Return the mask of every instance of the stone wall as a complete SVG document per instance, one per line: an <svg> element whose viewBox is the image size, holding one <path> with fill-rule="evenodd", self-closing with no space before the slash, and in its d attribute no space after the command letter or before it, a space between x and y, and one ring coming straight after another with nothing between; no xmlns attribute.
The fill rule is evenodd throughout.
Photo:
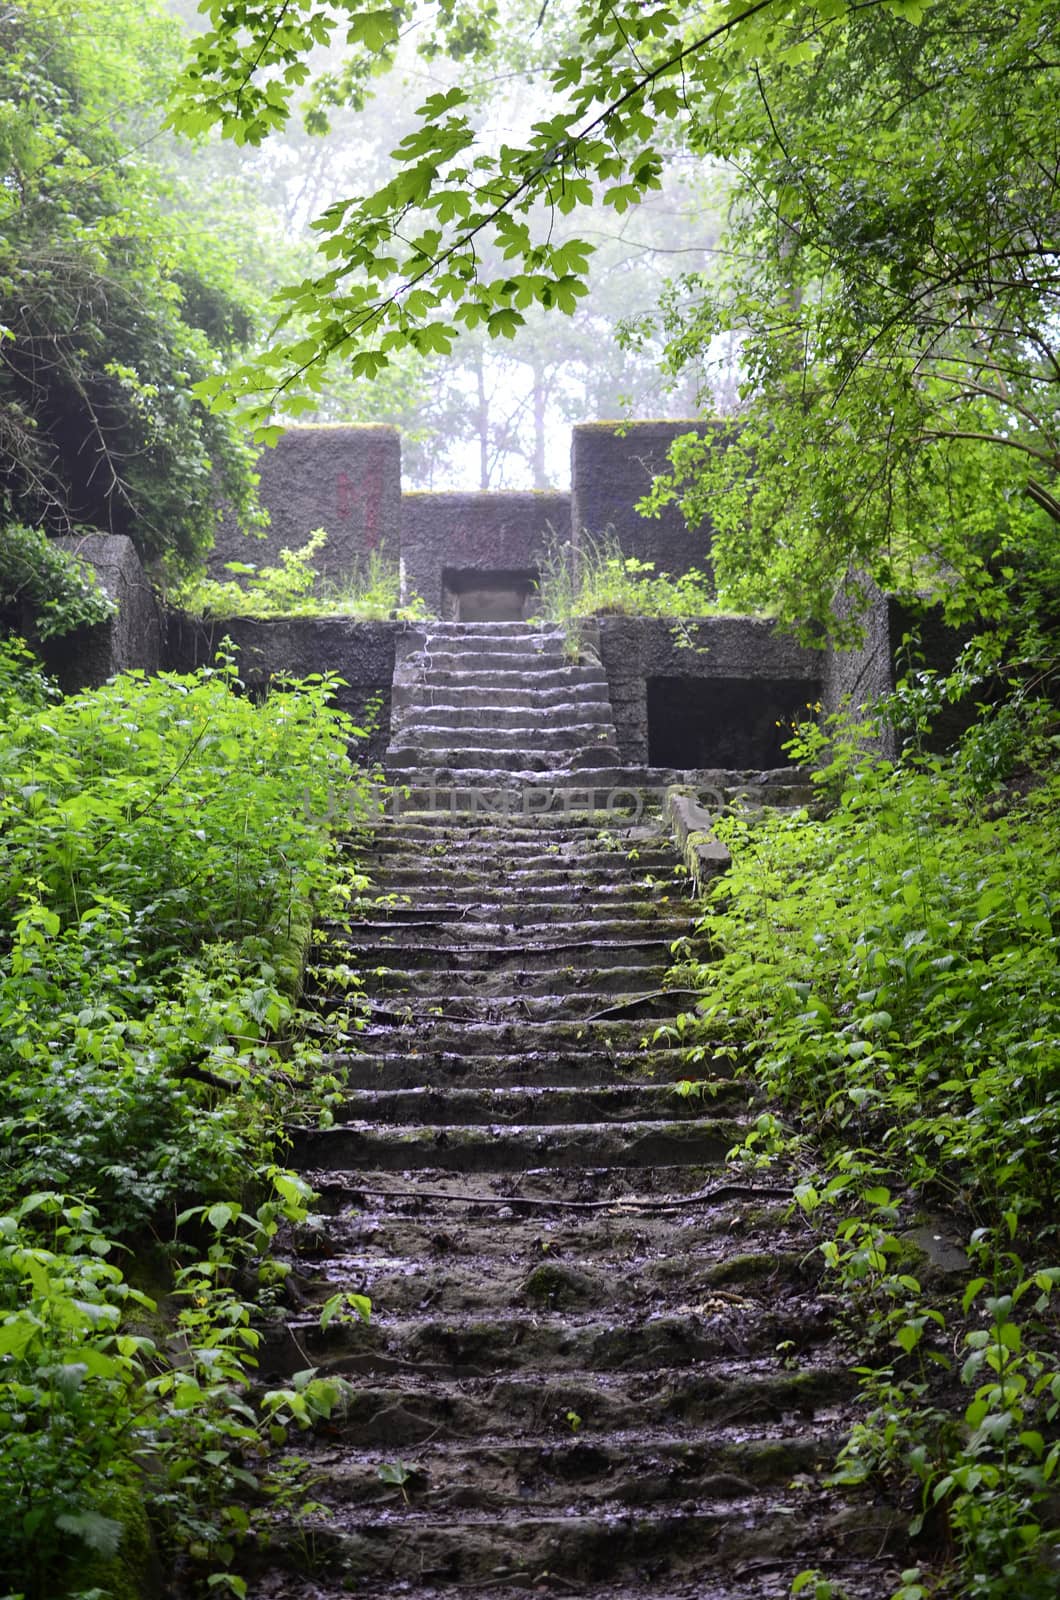
<svg viewBox="0 0 1060 1600"><path fill-rule="evenodd" d="M381 548L396 562L399 555L401 507L401 442L398 428L387 426L316 426L288 428L274 448L264 450L258 462L261 501L271 515L264 538L244 534L230 521L223 522L207 564L212 577L229 578L224 564L233 561L252 563L257 567L276 564L282 548L301 548L312 531L321 526L329 533L326 545L312 560L323 585L343 583L359 559Z"/></svg>
<svg viewBox="0 0 1060 1600"><path fill-rule="evenodd" d="M406 593L420 595L433 614L456 616L454 581L456 575L485 573L517 575L535 571L543 551L552 538L568 540L570 527L570 496L551 492L494 493L424 493L405 494L402 504L401 550ZM446 573L452 575L447 586Z"/></svg>
<svg viewBox="0 0 1060 1600"><path fill-rule="evenodd" d="M648 763L650 752L649 700L652 684L672 686L672 694L679 695L681 683L724 680L763 685L763 704L774 706L778 685L791 685L785 696L800 705L816 700L823 664L822 653L802 647L767 622L741 617L713 617L677 623L661 619L613 617L598 619L598 651L608 678L621 759L628 764Z"/></svg>
<svg viewBox="0 0 1060 1600"><path fill-rule="evenodd" d="M896 679L909 665L917 664L938 672L950 671L968 632L946 626L939 608L904 604L871 584L864 586L862 603L855 602L854 593L840 603L846 616L859 611L864 637L860 645L848 650L829 649L825 654L822 681L822 710L825 716L848 708L854 715L892 692ZM971 709L966 713L959 708L949 708L935 719L931 747L944 750L970 722ZM870 745L885 755L893 758L899 742L893 729L885 726ZM908 659L904 658L902 641L909 634L915 641Z"/></svg>
<svg viewBox="0 0 1060 1600"><path fill-rule="evenodd" d="M129 537L99 533L55 540L67 552L78 556L93 569L102 587L119 608L116 614L106 621L47 641L42 651L47 669L55 676L66 694L99 685L118 672L136 667L152 673L161 665L163 641L162 610Z"/></svg>
<svg viewBox="0 0 1060 1600"><path fill-rule="evenodd" d="M622 423L604 422L580 424L572 429L571 483L572 487L571 523L576 541L586 533L596 539L612 533L625 554L654 562L657 571L678 575L694 568L709 570L711 530L706 524L690 531L677 507L669 505L658 518L644 518L634 509L638 501L649 492L654 477L668 469L667 450L674 439L689 432L708 434L721 424L690 420Z"/></svg>
<svg viewBox="0 0 1060 1600"><path fill-rule="evenodd" d="M251 693L262 693L276 677L332 672L344 681L335 695L337 705L369 732L368 742L356 744L356 755L373 760L380 757L390 740L390 712L396 638L406 625L393 622L359 622L343 617L299 617L283 619L234 618L206 623L174 611L170 617L165 665L185 672L213 662L225 636L234 644L239 675Z"/></svg>

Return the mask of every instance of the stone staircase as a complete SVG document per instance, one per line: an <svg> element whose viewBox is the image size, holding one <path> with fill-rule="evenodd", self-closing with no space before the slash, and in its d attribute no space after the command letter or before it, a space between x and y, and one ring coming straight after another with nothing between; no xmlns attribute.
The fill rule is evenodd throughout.
<svg viewBox="0 0 1060 1600"><path fill-rule="evenodd" d="M566 655L564 635L557 627L516 623L465 624L429 622L411 629L399 646L392 703L392 737L385 763L396 774L427 769L451 773L530 774L617 767L618 749L604 669L598 664L578 664Z"/></svg>
<svg viewBox="0 0 1060 1600"><path fill-rule="evenodd" d="M363 975L358 1004L323 972L312 1000L346 1096L332 1127L295 1129L294 1157L321 1195L318 1221L295 1241L290 1265L302 1308L269 1338L262 1365L270 1381L311 1365L346 1376L355 1389L347 1413L306 1448L321 1509L278 1538L253 1592L275 1600L330 1600L347 1593L499 1599L534 1593L619 1600L781 1600L799 1570L818 1567L849 1600L882 1600L895 1585L890 1511L863 1494L853 1502L822 1481L852 1415L853 1381L818 1274L815 1240L790 1205L790 1174L746 1175L724 1162L761 1110L711 1051L692 1070L705 1089L688 1095L678 1016L693 1004L674 957L708 959L687 885L657 806L655 775L641 774L644 785L622 810L500 815L438 807L385 817L349 845L372 874L373 896L330 932L333 961ZM462 773L570 773L576 760L615 754L605 688L596 670L562 665L554 635L489 625L487 632L431 627L389 753L394 771L433 785ZM319 1322L318 1305L344 1288L372 1297L372 1322Z"/></svg>

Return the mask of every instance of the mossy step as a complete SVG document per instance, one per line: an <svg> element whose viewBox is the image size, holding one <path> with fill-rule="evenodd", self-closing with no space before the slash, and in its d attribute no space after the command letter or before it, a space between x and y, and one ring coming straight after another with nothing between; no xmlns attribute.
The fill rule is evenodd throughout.
<svg viewBox="0 0 1060 1600"><path fill-rule="evenodd" d="M459 1049L444 1050L426 1047L417 1052L395 1040L394 1050L366 1052L330 1051L325 1060L350 1089L454 1086L579 1086L650 1081L677 1082L693 1072L696 1077L726 1076L729 1069L727 1058L705 1059L690 1070L685 1050L659 1047L623 1052L568 1050L542 1051L529 1060L523 1052L483 1052L471 1054Z"/></svg>
<svg viewBox="0 0 1060 1600"><path fill-rule="evenodd" d="M334 1419L334 1431L368 1449L378 1446L399 1450L427 1442L464 1442L489 1434L516 1442L550 1435L558 1439L570 1437L569 1412L580 1418L579 1432L584 1439L642 1427L714 1431L739 1423L747 1438L799 1415L830 1421L854 1393L856 1381L845 1367L833 1361L789 1372L777 1370L776 1358L748 1356L736 1362L709 1362L691 1368L655 1368L644 1371L586 1373L571 1367L562 1372L528 1371L446 1381L421 1376L357 1384L344 1414ZM270 1382L285 1371L263 1365L261 1377Z"/></svg>
<svg viewBox="0 0 1060 1600"><path fill-rule="evenodd" d="M407 971L423 971L469 975L478 972L522 974L556 972L557 976L631 969L636 963L652 969L670 956L673 934L664 930L653 936L626 938L549 938L542 935L530 941L508 935L502 943L459 942L452 937L463 930L451 929L449 938L432 941L414 926L399 950L395 947L392 927L386 924L375 941L332 935L332 947L348 962L367 975L376 967ZM706 959L710 948L700 939L691 939L688 946L698 959Z"/></svg>
<svg viewBox="0 0 1060 1600"><path fill-rule="evenodd" d="M436 1006L443 1009L455 1000L515 996L526 999L550 996L566 996L578 1001L588 1001L591 997L610 996L619 993L632 995L665 989L669 968L665 964L605 968L589 967L580 970L570 967L547 970L496 970L480 965L471 971L456 971L440 966L436 970L394 967L362 971L363 996L380 1001L413 1001L419 1006Z"/></svg>
<svg viewBox="0 0 1060 1600"><path fill-rule="evenodd" d="M830 1298L812 1298L823 1265L804 1251L768 1249L743 1254L731 1262L720 1255L717 1234L697 1253L683 1240L680 1264L665 1255L650 1259L619 1260L600 1237L597 1253L543 1253L538 1235L536 1258L529 1244L522 1253L508 1248L510 1228L504 1226L496 1239L478 1237L479 1251L459 1254L429 1244L424 1257L366 1249L334 1253L319 1261L295 1261L303 1275L307 1302L320 1305L337 1289L361 1284L372 1299L374 1325L429 1312L434 1317L500 1316L526 1310L579 1314L613 1308L609 1323L617 1325L634 1305L640 1317L680 1314L709 1325L729 1350L737 1340L746 1349L763 1317L779 1343L778 1318L793 1326L792 1347L801 1350L828 1336L833 1309Z"/></svg>
<svg viewBox="0 0 1060 1600"><path fill-rule="evenodd" d="M495 1128L455 1125L437 1129L415 1125L384 1127L340 1125L324 1129L289 1129L294 1164L335 1169L407 1171L424 1168L462 1172L516 1172L533 1167L554 1169L591 1167L639 1168L680 1163L717 1166L733 1146L742 1143L750 1127L742 1121L716 1116L686 1122L658 1120L626 1123L534 1124Z"/></svg>
<svg viewBox="0 0 1060 1600"><path fill-rule="evenodd" d="M796 1475L822 1472L830 1465L842 1439L837 1430L810 1426L800 1433L761 1438L676 1438L662 1431L626 1432L599 1439L576 1435L563 1439L547 1436L524 1444L497 1442L422 1447L414 1453L406 1492L417 1508L434 1514L467 1508L489 1513L525 1512L528 1501L542 1509L555 1505L607 1503L629 1508L652 1505L689 1495L718 1500L756 1488L786 1485ZM370 1451L354 1456L330 1446L311 1448L306 1452L312 1471L325 1483L328 1503L369 1505L396 1501L401 1495L379 1470L393 1460L386 1452Z"/></svg>
<svg viewBox="0 0 1060 1600"><path fill-rule="evenodd" d="M398 1090L365 1089L346 1094L340 1106L332 1109L343 1119L379 1124L420 1122L434 1128L453 1125L558 1124L566 1122L587 1123L594 1121L672 1120L702 1117L700 1098L682 1097L672 1085L640 1083L584 1087L550 1086L535 1088L523 1085L465 1088L432 1085ZM748 1101L748 1086L731 1080L718 1082L712 1104Z"/></svg>
<svg viewBox="0 0 1060 1600"><path fill-rule="evenodd" d="M262 1367L272 1373L302 1371L307 1364L367 1377L381 1374L435 1376L446 1380L533 1371L546 1379L571 1368L583 1373L656 1371L661 1367L695 1366L724 1357L737 1348L748 1358L772 1353L778 1343L793 1344L797 1337L804 1351L821 1329L808 1326L805 1308L791 1296L776 1310L747 1304L740 1319L662 1312L631 1318L620 1310L591 1318L573 1315L547 1316L534 1309L498 1314L423 1316L406 1320L373 1318L371 1325L335 1318L323 1329L318 1317L291 1317L281 1329L269 1332L257 1356Z"/></svg>

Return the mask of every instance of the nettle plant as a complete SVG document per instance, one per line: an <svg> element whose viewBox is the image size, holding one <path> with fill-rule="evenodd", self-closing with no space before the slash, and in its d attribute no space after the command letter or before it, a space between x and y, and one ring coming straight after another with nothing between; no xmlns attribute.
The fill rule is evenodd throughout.
<svg viewBox="0 0 1060 1600"><path fill-rule="evenodd" d="M0 1177L0 1465L9 1513L0 1532L0 1571L29 1600L103 1592L152 1554L144 1504L157 1542L197 1581L242 1594L244 1581L229 1568L264 1496L298 1491L297 1475L258 1480L266 1451L342 1403L343 1387L309 1370L255 1403L251 1389L261 1321L283 1292L284 1269L272 1250L277 1229L306 1222L311 1192L282 1165L284 1119L301 1099L318 1097L319 1052L302 1038L294 996L313 909L341 904L365 882L339 855L327 820L338 788L347 796L343 821L376 796L369 774L349 768L346 743L357 731L333 708L325 679L283 686L259 705L243 696L231 661L187 677L127 675L90 694L57 700L17 645L0 648L0 944L0 1134L6 1157ZM328 1316L367 1316L369 1307L326 1307ZM177 1310L161 1316L155 1282ZM130 1279L139 1262L151 1273L152 1285Z"/></svg>
<svg viewBox="0 0 1060 1600"><path fill-rule="evenodd" d="M737 814L717 824L733 855L732 870L711 892L701 923L715 956L691 975L702 996L686 1027L691 1062L723 1049L774 1101L739 1157L760 1165L779 1154L826 1162L796 1186L796 1204L824 1231L823 1254L853 1309L866 1411L842 1453L837 1474L846 1481L881 1472L911 1507L912 1526L954 1557L944 1591L989 1600L1055 1594L1058 1541L1048 1513L1060 1465L1055 1183L1060 1157L1060 1090L1055 1071L1060 995L1057 984L1060 792L1054 713L1030 694L985 712L948 758L925 753L919 739L939 690L926 679L901 690L912 741L899 763L869 757L862 726L802 730L792 748L797 760L816 764L828 814ZM942 1279L926 1267L914 1229L940 1214L968 1254L967 1270ZM897 1592L905 1600L937 1591L927 1573L910 1568ZM1019 736L992 742L993 725Z"/></svg>

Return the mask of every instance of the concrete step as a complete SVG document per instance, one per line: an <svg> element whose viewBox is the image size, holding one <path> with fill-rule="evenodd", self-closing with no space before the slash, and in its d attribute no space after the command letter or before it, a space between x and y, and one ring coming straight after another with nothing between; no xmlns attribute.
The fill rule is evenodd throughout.
<svg viewBox="0 0 1060 1600"><path fill-rule="evenodd" d="M385 767L396 777L408 772L421 773L426 765L450 782L486 780L481 786L488 787L513 775L538 774L547 777L564 773L570 782L585 771L602 771L612 762L617 770L618 754L615 744L600 740L548 747L505 749L494 746L450 748L451 733L443 746L416 742L414 735L400 734L398 742L391 745L386 752Z"/></svg>
<svg viewBox="0 0 1060 1600"><path fill-rule="evenodd" d="M569 690L577 686L594 687L609 695L606 675L600 666L574 665L537 659L531 677L516 657L484 652L489 659L484 663L477 656L474 660L464 656L437 655L420 672L415 684L424 691L444 689L512 691L525 690L534 695L556 689Z"/></svg>
<svg viewBox="0 0 1060 1600"><path fill-rule="evenodd" d="M564 752L576 749L598 749L601 745L617 749L615 731L610 721L569 722L554 720L539 728L530 726L494 727L481 715L470 729L448 726L436 721L432 712L426 709L414 717L406 720L387 751L386 760L393 765L400 751L402 759L408 750L417 751L429 761L435 761L435 751L443 752L444 760L460 734L466 735L467 749L489 747L497 764L501 755L509 751L532 752Z"/></svg>
<svg viewBox="0 0 1060 1600"><path fill-rule="evenodd" d="M687 1051L663 1045L629 1051L541 1050L530 1060L516 1052L469 1052L433 1048L429 1041L420 1050L405 1048L395 1039L393 1051L358 1051L355 1037L352 1049L330 1049L326 1058L348 1089L395 1089L450 1085L461 1088L520 1086L559 1087L678 1082L689 1077ZM708 1055L693 1069L697 1079L723 1078L729 1071L729 1058Z"/></svg>
<svg viewBox="0 0 1060 1600"><path fill-rule="evenodd" d="M289 1129L294 1164L355 1171L411 1171L418 1168L456 1172L518 1172L530 1168L640 1168L684 1162L701 1167L721 1164L729 1150L743 1141L751 1125L744 1120L718 1115L687 1121L646 1121L616 1124L598 1123L493 1127L451 1126L439 1130L417 1124L386 1126L344 1124L322 1129Z"/></svg>
<svg viewBox="0 0 1060 1600"><path fill-rule="evenodd" d="M427 726L442 729L473 732L478 729L509 730L534 736L545 735L557 728L613 726L610 705L606 700L583 700L567 697L545 707L529 704L512 706L509 701L502 705L482 704L469 695L463 702L441 701L424 695L416 698L396 717L392 711L392 723L405 730Z"/></svg>

